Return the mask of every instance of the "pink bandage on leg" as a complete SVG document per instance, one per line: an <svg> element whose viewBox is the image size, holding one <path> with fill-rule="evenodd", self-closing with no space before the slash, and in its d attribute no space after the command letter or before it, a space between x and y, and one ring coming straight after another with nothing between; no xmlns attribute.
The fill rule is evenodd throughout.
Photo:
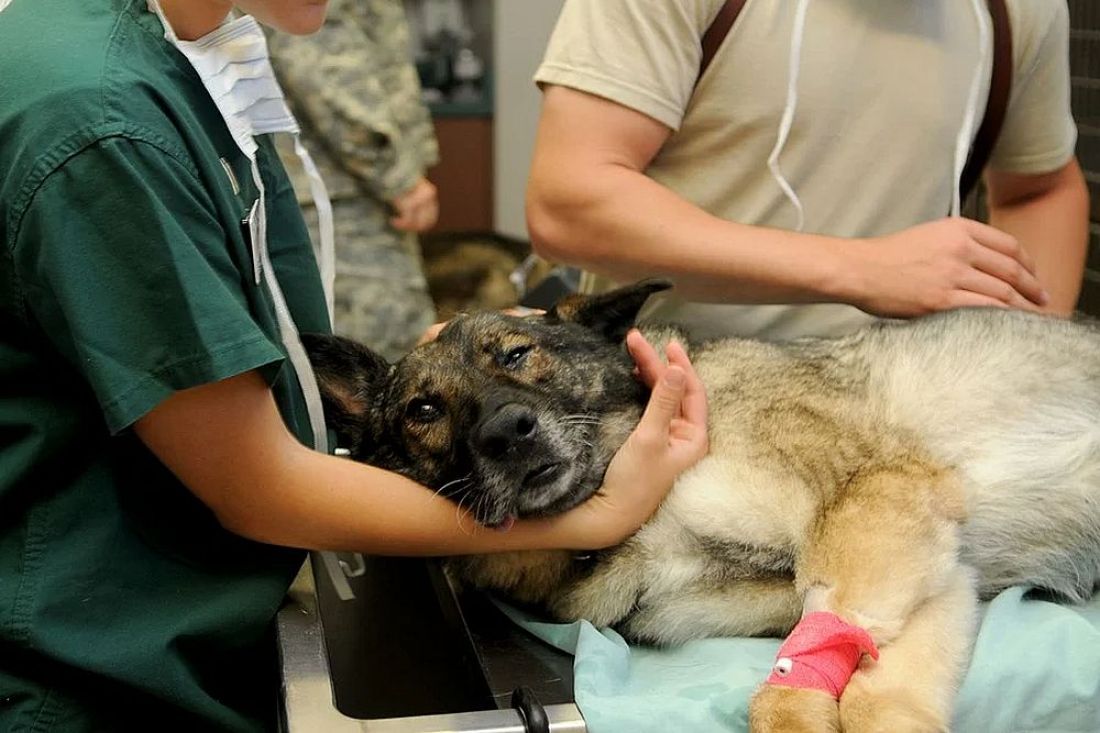
<svg viewBox="0 0 1100 733"><path fill-rule="evenodd" d="M826 612L814 612L803 617L780 648L775 665L766 682L773 685L825 691L838 700L850 680L864 652L877 660L879 653L868 632L862 628L847 623L834 614Z"/></svg>

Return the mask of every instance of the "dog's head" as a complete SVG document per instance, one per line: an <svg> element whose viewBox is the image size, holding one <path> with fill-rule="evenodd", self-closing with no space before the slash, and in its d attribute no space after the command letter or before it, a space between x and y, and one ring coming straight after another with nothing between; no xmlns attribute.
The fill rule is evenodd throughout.
<svg viewBox="0 0 1100 733"><path fill-rule="evenodd" d="M649 294L669 288L668 283L650 281L596 296L569 296L543 315L520 317L491 313L458 316L437 337L392 365L359 344L333 336L302 336L321 387L328 422L353 458L401 473L470 509L480 523L498 527L515 517L548 515L565 511L590 497L599 487L608 464L637 421L647 393L633 375L633 364L622 343Z"/></svg>

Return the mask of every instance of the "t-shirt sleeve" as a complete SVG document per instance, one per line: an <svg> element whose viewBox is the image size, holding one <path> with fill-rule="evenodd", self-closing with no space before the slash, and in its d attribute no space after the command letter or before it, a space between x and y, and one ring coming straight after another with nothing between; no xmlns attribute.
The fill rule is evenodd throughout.
<svg viewBox="0 0 1100 733"><path fill-rule="evenodd" d="M1064 166L1073 155L1077 137L1077 130L1071 113L1069 58L1069 17L1065 0L1020 0L1010 6L1014 31L1014 72L1013 87L1004 125L990 161L991 168L1013 173L1036 174L1049 172Z"/></svg>
<svg viewBox="0 0 1100 733"><path fill-rule="evenodd" d="M698 76L701 58L701 39L723 3L713 0L566 0L551 38L544 59L535 76L537 83L565 86L605 98L651 117L674 130L679 128Z"/></svg>
<svg viewBox="0 0 1100 733"><path fill-rule="evenodd" d="M280 362L282 353L250 315L241 263L234 260L229 236L220 224L211 199L188 163L150 143L116 137L102 140L67 160L45 178L22 215L13 243L12 257L27 316L88 382L113 433L125 429L174 392Z"/></svg>

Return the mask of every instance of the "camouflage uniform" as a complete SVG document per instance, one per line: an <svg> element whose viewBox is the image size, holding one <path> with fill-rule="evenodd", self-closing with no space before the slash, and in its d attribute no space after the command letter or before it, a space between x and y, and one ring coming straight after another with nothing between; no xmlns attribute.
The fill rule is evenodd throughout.
<svg viewBox="0 0 1100 733"><path fill-rule="evenodd" d="M420 98L420 86L409 52L409 32L401 0L332 0L324 27L312 36L270 35L269 42L272 61L287 97L301 125L303 141L315 159L332 199L336 247L335 324L337 332L364 342L392 359L407 351L434 318L435 310L427 289L416 236L395 230L388 222L392 212L387 202L410 189L425 170L438 161L438 149L430 117ZM290 146L284 142L283 156L313 236L317 238L317 217L309 193L308 181Z"/></svg>

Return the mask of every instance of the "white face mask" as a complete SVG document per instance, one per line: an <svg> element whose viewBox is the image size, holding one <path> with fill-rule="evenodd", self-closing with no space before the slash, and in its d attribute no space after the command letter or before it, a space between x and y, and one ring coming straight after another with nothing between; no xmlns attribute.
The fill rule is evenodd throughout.
<svg viewBox="0 0 1100 733"><path fill-rule="evenodd" d="M226 23L196 41L182 41L177 38L162 14L165 36L191 63L226 122L235 140L244 152L251 156L257 150L253 135L277 132L298 133L299 128L285 101L268 58L266 40L261 27L251 16L242 16ZM158 6L153 2L152 7L156 10Z"/></svg>

